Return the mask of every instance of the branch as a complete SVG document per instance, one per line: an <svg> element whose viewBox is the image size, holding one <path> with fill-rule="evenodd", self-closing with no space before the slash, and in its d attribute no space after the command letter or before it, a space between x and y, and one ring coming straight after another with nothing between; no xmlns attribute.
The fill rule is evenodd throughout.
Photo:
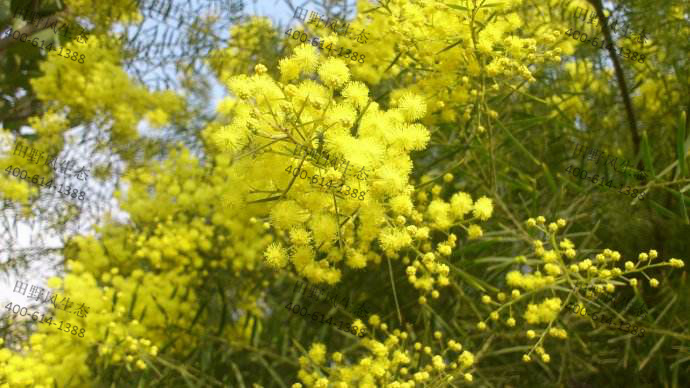
<svg viewBox="0 0 690 388"><path fill-rule="evenodd" d="M618 58L616 54L615 50L612 46L607 48L614 66L616 77L621 93L625 107L629 124L635 155L639 154L640 144L640 137L636 125L635 117L631 101L625 80L623 71ZM598 18L602 24L603 31L606 41L613 43L610 31L608 25L608 21L603 12L603 8L601 0L588 0L595 8Z"/></svg>

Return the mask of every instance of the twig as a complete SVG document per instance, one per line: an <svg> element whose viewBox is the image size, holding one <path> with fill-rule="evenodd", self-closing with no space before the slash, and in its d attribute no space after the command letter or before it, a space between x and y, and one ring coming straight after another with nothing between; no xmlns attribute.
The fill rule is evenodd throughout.
<svg viewBox="0 0 690 388"><path fill-rule="evenodd" d="M397 312L398 317L401 327L403 326L403 322L401 314L396 291L394 279L393 277L392 266L390 262L390 258L388 256L387 259L389 271L389 274L393 291L393 294Z"/></svg>
<svg viewBox="0 0 690 388"><path fill-rule="evenodd" d="M636 125L636 121L623 71L613 46L609 44L608 50L615 69L616 77L621 93L625 107L631 133L634 150L634 154L637 155L640 148L640 137ZM601 0L588 0L595 8L598 18L602 24L603 31L606 41L613 42L608 25L608 21L603 12L603 8Z"/></svg>

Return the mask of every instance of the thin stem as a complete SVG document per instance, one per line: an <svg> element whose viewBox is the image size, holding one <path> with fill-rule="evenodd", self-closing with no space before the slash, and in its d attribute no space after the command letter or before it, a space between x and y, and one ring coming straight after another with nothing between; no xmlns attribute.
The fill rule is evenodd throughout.
<svg viewBox="0 0 690 388"><path fill-rule="evenodd" d="M393 275L391 262L389 257L387 257L388 266L389 270L389 274L395 303L398 317L401 327L403 326L403 322L399 306L395 284Z"/></svg>

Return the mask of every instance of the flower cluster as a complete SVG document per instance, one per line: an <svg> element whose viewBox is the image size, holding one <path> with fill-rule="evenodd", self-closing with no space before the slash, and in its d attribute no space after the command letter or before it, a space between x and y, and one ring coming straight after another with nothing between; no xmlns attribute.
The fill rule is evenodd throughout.
<svg viewBox="0 0 690 388"><path fill-rule="evenodd" d="M591 258L579 258L575 244L566 237L558 241L557 234L566 227L567 223L563 218L547 224L543 216L527 219L527 226L546 236L546 242L539 239L533 240L533 254L528 256L522 255L515 258L515 263L522 266L522 271L514 270L506 273L506 283L513 288L510 294L512 298L508 299L505 292L498 292L496 301L489 295L482 296L482 302L495 308L486 318L477 324L478 330L486 330L489 322L502 320L509 327L516 326L520 306L524 307L522 317L527 325L547 325L544 330L529 329L526 333L528 339L539 338L529 352L523 355L523 360L527 362L532 361L532 353L536 352L543 362L549 362L550 357L543 346L546 336L562 339L568 338L566 329L558 323L559 313L572 297L574 293L562 294L561 284L568 284L572 290L576 283L590 284L612 293L624 281L634 288L638 283L638 279L631 276L640 272L646 277L645 271L659 266L684 267L683 261L674 258L664 263L652 264L650 260L658 258L657 252L653 250L639 255L637 264L628 261L620 268L623 257L619 252L607 249ZM660 284L657 279L652 278L648 281L651 287L656 287Z"/></svg>
<svg viewBox="0 0 690 388"><path fill-rule="evenodd" d="M444 343L442 333L438 331L434 332L434 342L441 345L436 354L431 346L425 345L421 341L413 342L410 333L396 329L390 332L386 324L381 323L378 316L372 315L369 321L375 331L379 330L386 340L380 341L373 338L365 338L359 341L365 352L357 359L348 359L341 352L334 352L328 357L326 346L320 343L313 343L307 355L299 357L300 369L297 377L307 386L344 388L353 386L372 387L378 386L412 388L423 384L431 386L439 386L443 383L447 384L459 378L467 382L472 382L474 378L472 373L476 355L464 349L461 343L451 339ZM302 387L301 383L294 383L293 388Z"/></svg>

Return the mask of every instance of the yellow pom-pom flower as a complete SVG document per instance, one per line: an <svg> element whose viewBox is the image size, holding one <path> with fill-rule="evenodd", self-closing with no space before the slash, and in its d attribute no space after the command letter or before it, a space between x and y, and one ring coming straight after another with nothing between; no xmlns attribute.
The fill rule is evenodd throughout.
<svg viewBox="0 0 690 388"><path fill-rule="evenodd" d="M473 208L473 212L474 216L479 218L480 220L484 221L488 220L491 216L493 211L493 207L492 200L484 196L476 201Z"/></svg>

